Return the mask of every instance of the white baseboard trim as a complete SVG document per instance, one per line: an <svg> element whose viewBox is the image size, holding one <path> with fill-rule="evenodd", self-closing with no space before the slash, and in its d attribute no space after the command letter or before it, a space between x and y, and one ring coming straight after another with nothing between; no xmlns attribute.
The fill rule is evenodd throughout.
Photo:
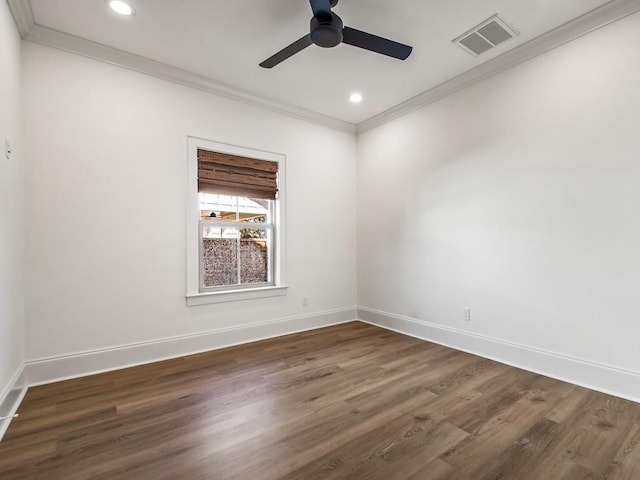
<svg viewBox="0 0 640 480"><path fill-rule="evenodd" d="M469 332L364 307L351 307L213 330L200 333L54 357L28 361L17 372L0 397L0 417L14 415L28 387L96 374L163 360L210 351L232 346L358 320L403 334L446 346L591 389L640 403L640 373L609 366ZM0 421L0 441L10 424L9 420Z"/></svg>
<svg viewBox="0 0 640 480"><path fill-rule="evenodd" d="M48 358L26 361L25 366L26 383L29 387L116 370L143 364L205 352L232 346L348 322L357 321L357 307L352 307L243 325L235 327L223 328L200 333L120 346L104 349Z"/></svg>
<svg viewBox="0 0 640 480"><path fill-rule="evenodd" d="M358 317L361 321L400 333L470 353L580 386L640 403L640 372L626 370L528 346L502 340L403 316L364 307L358 307Z"/></svg>
<svg viewBox="0 0 640 480"><path fill-rule="evenodd" d="M24 365L21 365L16 372L4 390L0 395L0 418L6 418L4 420L0 420L0 441L1 441L9 426L12 419L4 417L12 417L16 412L27 390L24 372Z"/></svg>

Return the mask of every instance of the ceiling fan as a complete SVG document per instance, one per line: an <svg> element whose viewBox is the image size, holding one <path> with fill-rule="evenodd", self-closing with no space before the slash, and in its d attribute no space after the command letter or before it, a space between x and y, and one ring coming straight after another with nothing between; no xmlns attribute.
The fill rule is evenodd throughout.
<svg viewBox="0 0 640 480"><path fill-rule="evenodd" d="M334 47L341 43L344 43L395 58L404 60L412 53L412 47L343 25L342 19L330 10L337 5L338 0L309 0L313 14L310 24L310 33L297 40L274 55L259 64L262 68L272 68L312 44L327 48Z"/></svg>

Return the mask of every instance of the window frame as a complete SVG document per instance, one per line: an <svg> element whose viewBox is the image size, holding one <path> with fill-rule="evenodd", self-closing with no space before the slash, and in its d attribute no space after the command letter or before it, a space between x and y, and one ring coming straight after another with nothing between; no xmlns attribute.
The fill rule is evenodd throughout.
<svg viewBox="0 0 640 480"><path fill-rule="evenodd" d="M287 287L286 279L286 155L234 145L188 136L187 141L188 178L186 218L187 248L187 289L186 298L188 306L263 298L286 295ZM201 235L200 202L198 190L198 149L202 149L239 156L275 162L278 166L278 196L273 205L272 240L273 245L271 258L272 280L269 284L252 284L206 289L201 288Z"/></svg>

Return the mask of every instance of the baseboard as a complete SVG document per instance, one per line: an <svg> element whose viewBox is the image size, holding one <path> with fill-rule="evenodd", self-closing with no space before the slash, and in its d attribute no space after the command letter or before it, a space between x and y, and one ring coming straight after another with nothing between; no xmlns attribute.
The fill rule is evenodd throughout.
<svg viewBox="0 0 640 480"><path fill-rule="evenodd" d="M18 369L5 389L0 395L0 418L9 417L13 416L16 412L25 394L27 389L24 372L24 365L21 365ZM4 420L0 420L0 441L1 441L11 421L11 418L5 418Z"/></svg>
<svg viewBox="0 0 640 480"><path fill-rule="evenodd" d="M446 346L564 381L577 385L640 403L640 373L584 360L565 355L452 328L420 320L359 306L358 317L361 321L400 333Z"/></svg>
<svg viewBox="0 0 640 480"><path fill-rule="evenodd" d="M95 374L227 347L348 322L358 319L363 322L470 353L598 391L624 398L640 403L640 373L613 367L469 332L364 307L354 307L291 317L227 328L213 330L201 333L55 357L28 361L17 373L0 398L0 417L14 414L28 387ZM0 440L8 427L10 420L0 421Z"/></svg>
<svg viewBox="0 0 640 480"><path fill-rule="evenodd" d="M217 329L201 333L121 346L99 350L28 361L25 365L26 385L33 386L115 370L129 367L218 349L265 339L357 320L357 308L353 307L273 320L227 328Z"/></svg>

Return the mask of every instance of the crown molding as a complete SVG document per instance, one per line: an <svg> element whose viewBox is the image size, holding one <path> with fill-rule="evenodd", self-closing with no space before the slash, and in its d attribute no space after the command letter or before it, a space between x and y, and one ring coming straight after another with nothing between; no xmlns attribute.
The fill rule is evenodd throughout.
<svg viewBox="0 0 640 480"><path fill-rule="evenodd" d="M611 1L559 27L529 41L443 83L391 108L357 124L357 135L366 132L453 94L483 80L487 79L549 51L627 16L640 11L640 2L636 0L611 0Z"/></svg>
<svg viewBox="0 0 640 480"><path fill-rule="evenodd" d="M241 90L208 77L49 28L36 24L28 0L7 0L19 31L24 39L104 62L175 83L198 89L209 93L288 116L352 134L361 134L444 98L485 79L489 78L629 15L640 11L640 2L636 0L613 0L587 13L513 49L416 96L357 124L341 120L300 107Z"/></svg>
<svg viewBox="0 0 640 480"><path fill-rule="evenodd" d="M27 33L31 30L35 24L35 22L31 8L28 0L7 0L9 7L21 36L24 38Z"/></svg>
<svg viewBox="0 0 640 480"><path fill-rule="evenodd" d="M32 28L22 37L26 40L104 62L175 83L197 89L202 91L295 118L352 134L356 133L356 125L300 107L250 93L230 86L206 76L195 73L98 43L37 24L33 24Z"/></svg>

